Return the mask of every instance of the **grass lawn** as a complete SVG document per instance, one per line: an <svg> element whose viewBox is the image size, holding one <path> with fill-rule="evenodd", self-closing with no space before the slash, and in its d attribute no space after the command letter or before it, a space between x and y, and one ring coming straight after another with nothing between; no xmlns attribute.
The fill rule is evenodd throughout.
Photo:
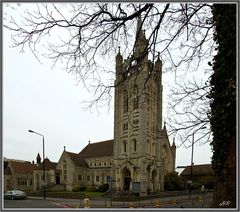
<svg viewBox="0 0 240 212"><path fill-rule="evenodd" d="M62 191L47 191L46 194L47 197L67 198L72 198L76 199L83 198L98 198L104 195L104 193L100 192L81 191L80 192ZM33 193L28 193L28 196L41 196L44 194L41 192Z"/></svg>

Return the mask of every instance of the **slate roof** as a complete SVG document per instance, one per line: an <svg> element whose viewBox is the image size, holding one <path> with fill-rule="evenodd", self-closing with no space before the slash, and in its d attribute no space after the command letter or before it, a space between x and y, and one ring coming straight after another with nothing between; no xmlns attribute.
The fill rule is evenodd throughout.
<svg viewBox="0 0 240 212"><path fill-rule="evenodd" d="M66 152L69 156L73 162L76 166L84 167L88 167L87 163L85 161L83 156L82 155L70 152L67 152L66 150Z"/></svg>
<svg viewBox="0 0 240 212"><path fill-rule="evenodd" d="M78 154L81 155L86 158L99 157L104 157L113 156L113 139L109 140L103 141L102 142L90 143Z"/></svg>
<svg viewBox="0 0 240 212"><path fill-rule="evenodd" d="M193 167L192 171L193 175L197 176L206 175L211 175L213 174L212 165L210 164L202 164L200 165L193 165ZM183 176L189 176L191 173L191 166L187 166L180 175Z"/></svg>
<svg viewBox="0 0 240 212"><path fill-rule="evenodd" d="M15 173L28 174L32 174L34 170L37 170L38 168L36 164L32 164L31 162L22 162L12 161L10 162L13 169L14 174Z"/></svg>

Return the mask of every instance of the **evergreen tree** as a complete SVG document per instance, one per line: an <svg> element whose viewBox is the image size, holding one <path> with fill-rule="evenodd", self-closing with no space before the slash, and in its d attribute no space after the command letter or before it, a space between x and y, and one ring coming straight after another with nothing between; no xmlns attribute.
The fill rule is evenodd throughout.
<svg viewBox="0 0 240 212"><path fill-rule="evenodd" d="M213 134L213 140L211 144L213 149L213 156L212 160L213 168L215 173L216 181L213 204L214 207L222 207L223 201L228 202L223 206L230 207L236 207L236 5L232 4L214 4L213 9L213 19L215 27L215 32L214 39L218 45L217 50L217 54L214 58L213 67L213 74L210 82L212 86L210 97L212 99L211 106L211 112L210 121Z"/></svg>

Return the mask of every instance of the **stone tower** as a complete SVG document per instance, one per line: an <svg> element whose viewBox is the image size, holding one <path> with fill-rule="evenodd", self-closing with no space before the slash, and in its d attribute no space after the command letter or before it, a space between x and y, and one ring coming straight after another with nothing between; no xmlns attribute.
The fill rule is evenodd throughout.
<svg viewBox="0 0 240 212"><path fill-rule="evenodd" d="M162 62L159 56L154 64L148 58L148 41L145 36L144 32L141 28L142 23L140 18L138 19L135 46L132 56L124 60L120 51L120 47L116 57L115 101L114 120L114 141L113 156L114 161L112 169L113 173L113 188L119 191L125 190L130 191L134 188L140 188L140 194L145 195L149 192L163 190L163 180L166 173L174 170L175 162L175 148L171 147L168 138L166 127L162 128Z"/></svg>

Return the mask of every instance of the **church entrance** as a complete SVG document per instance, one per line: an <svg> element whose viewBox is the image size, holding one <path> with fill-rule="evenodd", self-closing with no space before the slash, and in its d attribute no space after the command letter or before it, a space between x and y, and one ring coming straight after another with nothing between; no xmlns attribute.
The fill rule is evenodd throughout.
<svg viewBox="0 0 240 212"><path fill-rule="evenodd" d="M60 174L58 173L56 173L56 184L60 184Z"/></svg>
<svg viewBox="0 0 240 212"><path fill-rule="evenodd" d="M129 191L130 187L131 178L131 174L129 170L128 169L124 169L123 172L124 185L123 183L124 186L123 187L124 191Z"/></svg>
<svg viewBox="0 0 240 212"><path fill-rule="evenodd" d="M155 169L152 173L152 191L156 191L158 189L157 186L157 172Z"/></svg>

